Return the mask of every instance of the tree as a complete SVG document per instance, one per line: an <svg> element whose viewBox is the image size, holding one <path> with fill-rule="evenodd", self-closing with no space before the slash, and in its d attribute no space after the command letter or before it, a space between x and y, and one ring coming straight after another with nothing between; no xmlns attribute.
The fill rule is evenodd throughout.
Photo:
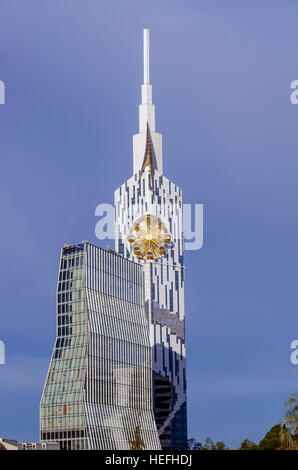
<svg viewBox="0 0 298 470"><path fill-rule="evenodd" d="M279 438L280 430L280 424L276 424L278 425L273 426L270 430L260 442L258 446L259 451L260 450L277 450L281 448L280 437Z"/></svg>
<svg viewBox="0 0 298 470"><path fill-rule="evenodd" d="M145 449L145 445L141 438L140 433L140 427L138 426L136 426L135 431L135 436L134 434L135 440L133 441L134 440L129 440L130 450L141 450Z"/></svg>
<svg viewBox="0 0 298 470"><path fill-rule="evenodd" d="M280 430L279 435L281 446L284 449L298 450L298 394L296 394L288 398L285 403L286 411L284 420L280 426Z"/></svg>
<svg viewBox="0 0 298 470"><path fill-rule="evenodd" d="M220 441L216 443L215 448L216 446L215 450L230 450L225 444L223 441Z"/></svg>
<svg viewBox="0 0 298 470"><path fill-rule="evenodd" d="M201 446L201 450L229 450L229 448L221 441L214 443L210 437L209 437L205 440L205 444Z"/></svg>
<svg viewBox="0 0 298 470"><path fill-rule="evenodd" d="M188 441L188 450L201 450L201 448L202 444L194 439L195 438L190 438Z"/></svg>
<svg viewBox="0 0 298 470"><path fill-rule="evenodd" d="M247 439L245 439L241 444L240 448L237 450L258 450L258 445L253 442Z"/></svg>

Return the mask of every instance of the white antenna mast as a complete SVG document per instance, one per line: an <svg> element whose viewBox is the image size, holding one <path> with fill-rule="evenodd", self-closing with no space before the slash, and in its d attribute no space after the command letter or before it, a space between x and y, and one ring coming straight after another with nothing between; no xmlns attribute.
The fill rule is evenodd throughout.
<svg viewBox="0 0 298 470"><path fill-rule="evenodd" d="M143 32L143 49L144 69L144 84L150 84L150 77L149 58L149 29L145 28Z"/></svg>

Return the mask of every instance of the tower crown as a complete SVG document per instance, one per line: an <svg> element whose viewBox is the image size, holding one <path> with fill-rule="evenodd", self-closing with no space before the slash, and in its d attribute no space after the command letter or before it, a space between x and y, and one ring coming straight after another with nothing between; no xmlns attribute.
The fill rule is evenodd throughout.
<svg viewBox="0 0 298 470"><path fill-rule="evenodd" d="M142 168L146 151L146 147L148 128L149 127L152 143L152 151L156 165L156 169L162 174L162 138L161 134L155 132L155 107L152 103L152 86L150 83L150 57L149 34L149 29L147 28L143 30L143 82L141 90L142 100L141 104L139 106L139 133L133 136L133 167L134 174L140 171Z"/></svg>

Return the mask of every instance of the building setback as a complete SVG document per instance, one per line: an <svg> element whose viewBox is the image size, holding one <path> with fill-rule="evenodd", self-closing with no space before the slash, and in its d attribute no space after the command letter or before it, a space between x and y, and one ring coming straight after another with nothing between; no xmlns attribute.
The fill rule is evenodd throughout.
<svg viewBox="0 0 298 470"><path fill-rule="evenodd" d="M152 409L152 374L151 351L147 321L144 306L144 287L142 266L118 255L114 252L104 250L86 242L75 245L65 245L61 252L59 273L57 287L57 326L56 340L42 396L40 410L40 424L41 442L58 442L61 449L72 450L78 449L119 450L130 449L137 433L146 449L161 449Z"/></svg>
<svg viewBox="0 0 298 470"><path fill-rule="evenodd" d="M182 190L163 174L162 143L162 135L155 131L155 107L152 103L152 89L149 72L149 29L144 29L144 79L142 87L142 102L139 108L139 133L133 136L133 176L118 188L114 193L115 216L115 249L126 258L136 260L143 265L145 278L145 304L151 339L154 396L154 412L161 443L163 449L187 449L186 369L185 328L184 285L184 253L182 219Z"/></svg>

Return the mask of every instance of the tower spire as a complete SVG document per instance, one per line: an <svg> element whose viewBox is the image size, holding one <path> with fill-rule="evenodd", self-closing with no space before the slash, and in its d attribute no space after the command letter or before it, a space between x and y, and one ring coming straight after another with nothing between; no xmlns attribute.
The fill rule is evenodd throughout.
<svg viewBox="0 0 298 470"><path fill-rule="evenodd" d="M150 83L149 48L149 29L147 28L143 30L143 73L142 96L142 103L139 108L139 133L146 132L148 123L151 131L155 132L155 108L152 102L152 86Z"/></svg>
<svg viewBox="0 0 298 470"><path fill-rule="evenodd" d="M153 164L155 169L162 173L162 136L155 131L155 107L152 103L152 86L150 83L150 57L149 34L149 29L145 28L143 31L143 71L142 98L141 103L139 106L139 133L133 136L133 160L134 174L141 170L144 162L144 153L145 155L145 160L148 161L146 158L146 145L148 142L148 136L150 136L152 148L153 160Z"/></svg>
<svg viewBox="0 0 298 470"><path fill-rule="evenodd" d="M150 69L149 42L149 29L147 28L143 30L143 50L144 70L144 84L150 84Z"/></svg>

